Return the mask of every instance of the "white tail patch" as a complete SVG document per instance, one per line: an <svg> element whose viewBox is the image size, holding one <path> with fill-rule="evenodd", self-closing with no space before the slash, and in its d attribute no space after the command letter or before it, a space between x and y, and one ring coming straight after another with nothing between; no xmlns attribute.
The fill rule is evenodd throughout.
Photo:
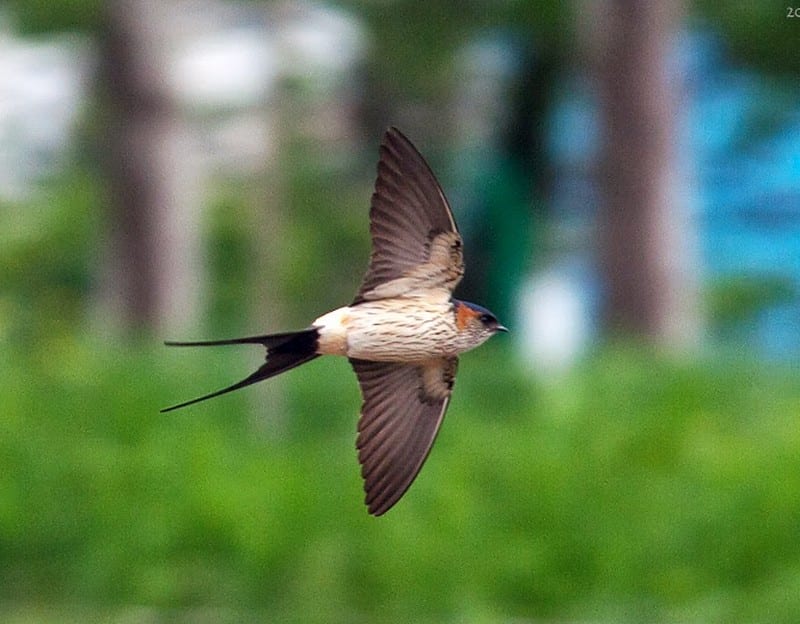
<svg viewBox="0 0 800 624"><path fill-rule="evenodd" d="M347 355L347 343L348 325L350 318L350 309L347 305L320 316L311 324L319 330L318 347L318 352L322 354L341 355Z"/></svg>

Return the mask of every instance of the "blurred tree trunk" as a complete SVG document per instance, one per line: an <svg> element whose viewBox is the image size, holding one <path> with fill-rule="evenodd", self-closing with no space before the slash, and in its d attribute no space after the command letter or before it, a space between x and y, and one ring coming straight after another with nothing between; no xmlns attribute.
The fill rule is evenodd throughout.
<svg viewBox="0 0 800 624"><path fill-rule="evenodd" d="M176 331L191 323L197 313L200 280L199 241L196 216L188 214L193 207L197 186L187 146L187 131L178 107L173 98L165 74L169 16L164 5L156 0L110 0L106 5L104 27L101 38L99 85L104 117L103 160L110 194L108 248L102 306L123 331L147 330Z"/></svg>
<svg viewBox="0 0 800 624"><path fill-rule="evenodd" d="M676 36L683 12L681 0L609 0L604 2L583 5L588 13L592 61L599 89L604 138L598 171L603 203L599 220L602 270L605 278L605 324L613 332L636 335L663 344L681 347L691 344L696 339L697 323L692 233L685 203L686 182L677 153L675 119L681 86L670 72Z"/></svg>

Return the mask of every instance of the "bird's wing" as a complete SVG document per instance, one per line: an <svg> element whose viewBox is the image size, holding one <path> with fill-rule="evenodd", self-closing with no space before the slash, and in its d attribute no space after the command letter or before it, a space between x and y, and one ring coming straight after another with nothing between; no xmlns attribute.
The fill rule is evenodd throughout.
<svg viewBox="0 0 800 624"><path fill-rule="evenodd" d="M371 202L370 225L372 248L370 263L354 302L407 295L419 291L436 291L447 300L464 273L462 241L445 195L430 168L411 142L397 128L390 128L385 134L381 145L375 187Z"/></svg>
<svg viewBox="0 0 800 624"><path fill-rule="evenodd" d="M457 357L430 361L427 365L414 365L378 362L350 359L358 378L363 398L361 416L358 426L357 450L366 494L365 500L370 514L382 515L399 500L411 484L420 470L433 444L448 405L457 368Z"/></svg>

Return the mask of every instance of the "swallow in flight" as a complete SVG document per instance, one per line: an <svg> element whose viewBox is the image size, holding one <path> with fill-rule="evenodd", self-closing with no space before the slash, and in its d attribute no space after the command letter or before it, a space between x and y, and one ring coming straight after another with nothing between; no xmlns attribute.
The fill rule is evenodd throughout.
<svg viewBox="0 0 800 624"><path fill-rule="evenodd" d="M370 211L371 255L368 270L352 303L322 315L304 330L226 340L165 343L174 346L208 346L257 343L266 347L266 362L250 376L224 389L162 410L169 411L236 390L281 373L323 355L347 356L357 376L363 399L356 443L369 513L377 516L386 512L402 497L419 472L433 444L450 400L460 353L475 348L496 333L508 331L487 308L453 298L452 293L464 273L462 241L445 195L425 160L407 138L395 128L388 129L382 141Z"/></svg>

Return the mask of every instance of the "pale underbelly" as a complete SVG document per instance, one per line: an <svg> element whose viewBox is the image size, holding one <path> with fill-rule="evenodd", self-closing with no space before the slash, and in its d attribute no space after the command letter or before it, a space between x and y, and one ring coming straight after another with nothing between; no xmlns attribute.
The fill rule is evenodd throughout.
<svg viewBox="0 0 800 624"><path fill-rule="evenodd" d="M348 331L347 342L347 357L377 361L423 362L442 357L449 357L457 354L456 335L454 327L441 318L412 318L389 314L381 317L379 322L354 323Z"/></svg>
<svg viewBox="0 0 800 624"><path fill-rule="evenodd" d="M448 306L416 306L410 305L394 306L384 301L362 304L353 308L343 308L328 314L315 321L314 325L320 327L320 352L340 354L352 358L376 361L419 363L439 358L456 356L462 349L452 313Z"/></svg>

